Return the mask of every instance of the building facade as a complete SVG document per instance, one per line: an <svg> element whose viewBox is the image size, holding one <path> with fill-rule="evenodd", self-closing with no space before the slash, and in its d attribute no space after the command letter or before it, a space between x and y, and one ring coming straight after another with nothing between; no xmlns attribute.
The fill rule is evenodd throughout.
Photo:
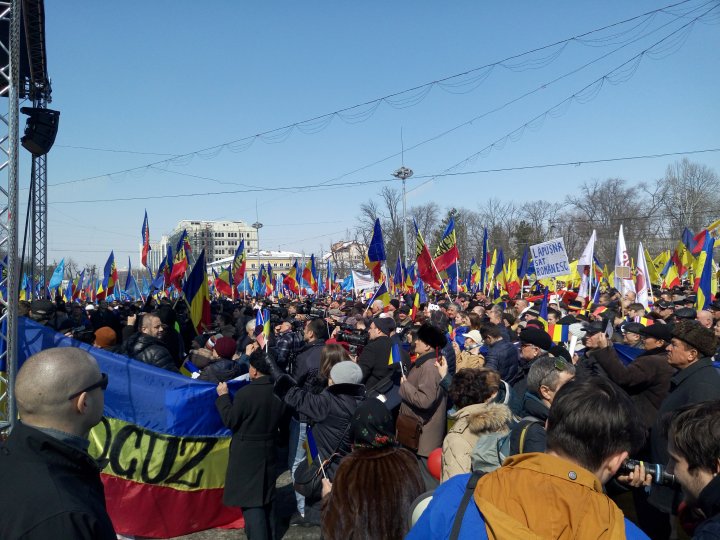
<svg viewBox="0 0 720 540"><path fill-rule="evenodd" d="M260 255L258 259L257 249L254 251L246 251L246 273L249 280L257 276L260 266L270 264L272 267L273 274L278 275L282 273L287 273L297 259L299 267L302 263L302 254L294 252L284 251L260 250ZM218 273L232 264L234 257L234 252L232 256L217 260L208 264L208 274L213 269ZM302 272L302 268L298 269Z"/></svg>
<svg viewBox="0 0 720 540"><path fill-rule="evenodd" d="M193 256L196 257L205 249L206 262L210 263L233 256L240 242L245 240L245 250L257 249L258 245L257 232L252 226L242 221L219 221L181 220L169 236L168 241L174 252L183 230L186 230Z"/></svg>

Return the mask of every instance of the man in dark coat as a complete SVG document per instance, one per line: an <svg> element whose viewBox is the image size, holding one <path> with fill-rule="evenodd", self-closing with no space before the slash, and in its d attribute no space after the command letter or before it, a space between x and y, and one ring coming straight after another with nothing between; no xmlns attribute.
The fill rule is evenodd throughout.
<svg viewBox="0 0 720 540"><path fill-rule="evenodd" d="M106 374L101 374L95 361L87 352L71 347L47 349L29 358L19 371L15 381L15 392L20 416L0 453L0 539L45 539L114 540L116 536L105 506L104 490L99 474L100 468L87 452L89 446L88 431L101 420L104 406L104 393L108 380Z"/></svg>
<svg viewBox="0 0 720 540"><path fill-rule="evenodd" d="M548 351L553 345L552 340L547 332L536 327L529 327L522 330L519 337L521 345L520 354L521 362L514 377L510 379L502 378L512 386L512 396L509 406L514 414L522 415L523 400L528 387L527 377L533 362L537 359L548 355ZM482 327L481 332L483 339L487 340L486 336L497 335L497 331L491 327ZM496 346L505 343L503 351L509 345L517 352L513 345L508 342L500 341L495 337ZM507 350L505 354L507 358L512 358L511 350ZM486 356L485 367L489 367Z"/></svg>
<svg viewBox="0 0 720 540"><path fill-rule="evenodd" d="M704 401L720 399L720 376L713 366L710 357L716 349L716 338L712 330L704 327L695 321L681 320L674 326L668 360L671 366L678 370L671 380L669 393L661 405L650 435L652 458L653 462L665 465L669 462L668 441L663 424L665 416L683 407ZM641 527L653 538L663 539L669 537L670 531L669 513L676 513L681 497L680 491L676 488L665 486L653 486L648 501L658 512L654 515L645 515L638 512Z"/></svg>
<svg viewBox="0 0 720 540"><path fill-rule="evenodd" d="M122 354L150 365L171 371L179 372L170 353L160 339L164 331L160 318L153 314L145 314L140 325L140 331L130 337L127 341L123 343Z"/></svg>
<svg viewBox="0 0 720 540"><path fill-rule="evenodd" d="M367 389L374 389L378 383L392 374L393 370L392 366L388 366L388 361L393 342L390 336L395 329L395 321L389 317L375 317L372 321L368 329L369 341L358 358L358 364L362 370L363 378L363 383Z"/></svg>
<svg viewBox="0 0 720 540"><path fill-rule="evenodd" d="M274 502L276 471L275 448L275 437L283 412L283 404L273 393L273 384L269 376L270 367L259 349L250 358L250 383L242 388L231 399L226 382L218 383L216 405L225 426L232 430L232 439L224 490L223 503L229 506L238 506L242 508L245 521L245 534L250 540L275 538Z"/></svg>
<svg viewBox="0 0 720 540"><path fill-rule="evenodd" d="M502 379L512 385L516 383L520 377L520 371L518 351L514 344L504 337L501 328L497 325L489 324L482 327L480 331L483 339L488 347L488 351L485 357L485 367L493 369L499 372Z"/></svg>
<svg viewBox="0 0 720 540"><path fill-rule="evenodd" d="M663 324L655 324L647 327L643 326L637 330L644 339L645 352L641 353L635 360L626 366L618 357L613 346L603 332L595 333L587 338L585 346L589 349L588 358L597 362L603 369L608 378L628 393L637 407L646 430L649 431L656 419L658 410L670 388L670 381L675 372L668 362L668 353L667 348L672 338L670 326ZM648 458L650 456L634 456Z"/></svg>

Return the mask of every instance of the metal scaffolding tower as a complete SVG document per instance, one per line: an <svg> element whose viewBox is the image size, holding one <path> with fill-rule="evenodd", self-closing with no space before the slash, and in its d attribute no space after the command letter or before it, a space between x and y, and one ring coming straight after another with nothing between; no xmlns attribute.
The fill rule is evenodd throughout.
<svg viewBox="0 0 720 540"><path fill-rule="evenodd" d="M7 108L0 109L0 173L7 179L0 177L0 252L6 257L0 283L2 294L0 298L0 352L0 429L5 429L15 421L16 413L12 384L17 368L17 339L19 274L18 259L18 146L19 78L21 4L20 0L0 1L0 20L2 27L10 29L8 37L0 40L0 47L4 61L0 67L0 96L4 96L8 99L0 98L3 104L7 103Z"/></svg>

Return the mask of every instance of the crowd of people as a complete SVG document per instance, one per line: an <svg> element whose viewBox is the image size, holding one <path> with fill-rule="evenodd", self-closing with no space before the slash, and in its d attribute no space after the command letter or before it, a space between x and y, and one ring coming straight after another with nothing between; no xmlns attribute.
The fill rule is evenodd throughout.
<svg viewBox="0 0 720 540"><path fill-rule="evenodd" d="M276 538L275 478L282 469L279 448L286 448L296 496L296 509L289 526L317 525L327 539L368 538L636 538L669 539L681 528L698 540L720 537L720 376L717 363L720 328L720 300L696 312L691 289L657 290L650 310L609 286L590 308L564 294L493 300L481 292L437 296L413 310L411 295L368 304L345 295L287 300L225 299L212 302L213 324L197 336L183 302L150 299L143 303L71 304L42 300L21 304L21 314L74 338L171 372L192 371L192 377L217 384L217 411L232 435L223 503L242 508L249 539ZM11 503L21 470L33 479L44 466L38 444L47 444L74 460L87 449L86 432L97 422L103 384L91 355L46 350L29 359L17 375L16 390L20 420L0 454L0 501ZM109 526L95 470L83 477L95 503L31 516L26 512L0 518L1 538L37 538L50 527L78 528L72 538L106 538ZM87 377L50 380L53 355L84 365ZM258 309L270 317L271 333L266 337L257 321ZM240 377L251 381L232 395L226 381ZM51 402L39 404L44 384L52 386ZM564 340L547 332L559 326L567 329Z"/></svg>

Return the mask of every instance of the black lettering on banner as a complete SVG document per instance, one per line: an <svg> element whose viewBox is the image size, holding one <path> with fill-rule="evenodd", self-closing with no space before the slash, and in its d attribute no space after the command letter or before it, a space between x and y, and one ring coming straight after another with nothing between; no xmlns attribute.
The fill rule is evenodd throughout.
<svg viewBox="0 0 720 540"><path fill-rule="evenodd" d="M134 449L139 449L141 440L144 432L139 427L132 425L126 425L120 429L113 439L109 454L110 466L115 473L126 478L132 479L137 468L138 459L134 458L130 460L127 467L123 467L120 461L121 454L126 442L134 435L135 439Z"/></svg>
<svg viewBox="0 0 720 540"><path fill-rule="evenodd" d="M203 447L193 456L176 472L167 479L167 483L174 483L194 488L199 486L204 472L202 468L198 469L194 480L183 480L182 477L188 473L198 465L210 452L219 440L215 438L194 439L192 443L201 443ZM183 440L180 446L180 455L185 455L185 448L189 441Z"/></svg>
<svg viewBox="0 0 720 540"><path fill-rule="evenodd" d="M98 430L102 429L104 433L102 448L100 454L97 458L98 461L102 461L107 460L112 441L112 431L110 423L108 419L103 416L100 423L97 428Z"/></svg>
<svg viewBox="0 0 720 540"><path fill-rule="evenodd" d="M147 432L146 433L149 439L149 445L141 470L141 478L143 482L151 484L159 483L164 481L170 473L174 464L177 455L178 439L175 437L167 437ZM149 473L149 469L156 447L156 443L159 449L164 448L165 450L162 454L162 460L159 472L155 477L150 477ZM158 444L158 441L167 444Z"/></svg>

